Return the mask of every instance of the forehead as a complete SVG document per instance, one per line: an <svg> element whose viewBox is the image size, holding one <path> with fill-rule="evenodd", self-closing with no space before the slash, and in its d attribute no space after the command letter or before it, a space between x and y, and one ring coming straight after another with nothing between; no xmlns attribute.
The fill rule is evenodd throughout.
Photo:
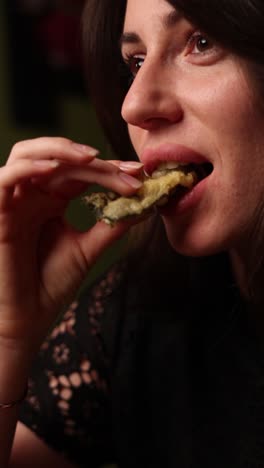
<svg viewBox="0 0 264 468"><path fill-rule="evenodd" d="M150 25L155 28L156 27L166 26L166 23L171 24L180 16L178 12L168 3L164 0L127 0L126 12L125 16L124 27L124 31L138 29L142 28L143 30Z"/></svg>

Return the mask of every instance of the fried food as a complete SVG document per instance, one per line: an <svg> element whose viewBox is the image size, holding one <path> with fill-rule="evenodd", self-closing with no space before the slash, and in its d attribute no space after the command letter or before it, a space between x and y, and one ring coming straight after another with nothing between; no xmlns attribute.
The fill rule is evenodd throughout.
<svg viewBox="0 0 264 468"><path fill-rule="evenodd" d="M85 202L94 212L97 220L102 220L108 224L113 225L120 220L133 216L140 216L154 210L156 206L165 205L169 200L177 191L179 187L183 187L187 189L191 189L197 181L196 173L187 166L179 166L176 168L157 171L150 177L145 178L142 185L135 195L128 197L124 197L112 192L96 192L84 197Z"/></svg>

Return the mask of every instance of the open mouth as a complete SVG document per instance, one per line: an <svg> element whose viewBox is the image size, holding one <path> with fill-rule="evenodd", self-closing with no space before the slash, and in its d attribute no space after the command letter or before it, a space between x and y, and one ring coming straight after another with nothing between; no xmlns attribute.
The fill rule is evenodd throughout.
<svg viewBox="0 0 264 468"><path fill-rule="evenodd" d="M177 169L185 173L185 174L193 172L197 178L197 183L210 175L213 171L213 167L212 163L208 162L198 164L194 163L186 164L174 162L170 161L171 162L166 162L159 164L157 168L153 172L151 175L152 178L157 178L164 175L170 171Z"/></svg>
<svg viewBox="0 0 264 468"><path fill-rule="evenodd" d="M213 166L211 163L207 162L206 163L200 164L191 164L189 168L190 169L194 172L195 172L197 176L199 181L202 180L210 175L213 171Z"/></svg>
<svg viewBox="0 0 264 468"><path fill-rule="evenodd" d="M113 225L119 220L133 216L140 216L145 213L151 212L157 208L163 207L170 204L170 200L174 203L181 198L202 180L206 178L212 172L213 168L212 164L208 163L194 164L182 164L171 161L167 161L159 164L151 175L146 176L141 187L133 196L127 197L123 197L115 193L94 193L85 198L86 203L95 212L97 220L103 220L108 224Z"/></svg>
<svg viewBox="0 0 264 468"><path fill-rule="evenodd" d="M179 202L179 200L200 182L210 175L213 171L213 167L212 163L207 162L198 164L192 163L188 164L184 164L172 162L167 162L159 165L156 170L152 173L151 177L154 179L163 176L171 171L179 170L185 174L194 174L195 178L192 186L188 187L182 185L178 185L173 189L171 191L169 196L161 198L155 205L160 208L168 206L172 203Z"/></svg>

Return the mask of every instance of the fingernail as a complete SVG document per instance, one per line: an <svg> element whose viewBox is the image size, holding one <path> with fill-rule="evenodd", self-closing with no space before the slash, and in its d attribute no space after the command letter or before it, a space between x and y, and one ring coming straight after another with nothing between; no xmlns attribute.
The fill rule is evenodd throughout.
<svg viewBox="0 0 264 468"><path fill-rule="evenodd" d="M34 160L32 161L34 165L45 167L50 167L55 168L59 166L60 164L61 163L57 160L53 159L51 160Z"/></svg>
<svg viewBox="0 0 264 468"><path fill-rule="evenodd" d="M122 161L119 166L122 171L137 169L141 169L143 166L143 164L139 162L133 161Z"/></svg>
<svg viewBox="0 0 264 468"><path fill-rule="evenodd" d="M100 152L96 149L86 145L75 143L73 141L72 145L75 150L84 155L87 155L92 157L96 157L99 153Z"/></svg>
<svg viewBox="0 0 264 468"><path fill-rule="evenodd" d="M126 183L132 187L136 189L140 188L142 186L142 182L128 174L124 173L120 172L122 173L119 173L119 177Z"/></svg>

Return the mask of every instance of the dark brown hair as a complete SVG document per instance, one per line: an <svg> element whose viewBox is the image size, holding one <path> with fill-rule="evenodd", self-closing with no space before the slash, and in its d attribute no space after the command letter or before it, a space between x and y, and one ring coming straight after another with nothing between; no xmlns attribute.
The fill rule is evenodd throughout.
<svg viewBox="0 0 264 468"><path fill-rule="evenodd" d="M91 98L96 110L99 120L112 147L117 155L122 159L129 159L133 157L133 152L129 140L126 126L121 117L120 112L122 103L127 90L128 79L122 61L118 45L122 30L126 6L126 0L88 0L83 14L85 60L87 67L87 77ZM185 17L218 42L238 55L252 62L252 69L256 69L259 76L263 79L264 59L264 0L167 0L170 4L181 11Z"/></svg>
<svg viewBox="0 0 264 468"><path fill-rule="evenodd" d="M126 0L87 0L83 18L84 31L85 61L87 65L87 77L91 99L94 105L100 122L108 140L117 156L121 159L131 159L135 156L129 140L126 124L121 117L121 106L128 88L128 77L124 67L118 45L122 31L126 6ZM264 0L166 0L170 4L182 12L185 17L213 39L236 55L245 59L249 64L256 84L255 89L256 95L260 97L259 90L263 93L259 101L260 106L264 108ZM143 252L146 252L145 246L155 254L156 264L160 266L156 251L162 252L162 261L165 269L172 263L176 253L169 251L168 243L160 218L152 220L156 223L155 230L151 224L145 232L149 234L143 245ZM182 260L178 259L182 273ZM144 234L145 226L140 226ZM166 247L161 249L160 242ZM158 270L152 266L152 271ZM159 249L155 248L159 242Z"/></svg>

